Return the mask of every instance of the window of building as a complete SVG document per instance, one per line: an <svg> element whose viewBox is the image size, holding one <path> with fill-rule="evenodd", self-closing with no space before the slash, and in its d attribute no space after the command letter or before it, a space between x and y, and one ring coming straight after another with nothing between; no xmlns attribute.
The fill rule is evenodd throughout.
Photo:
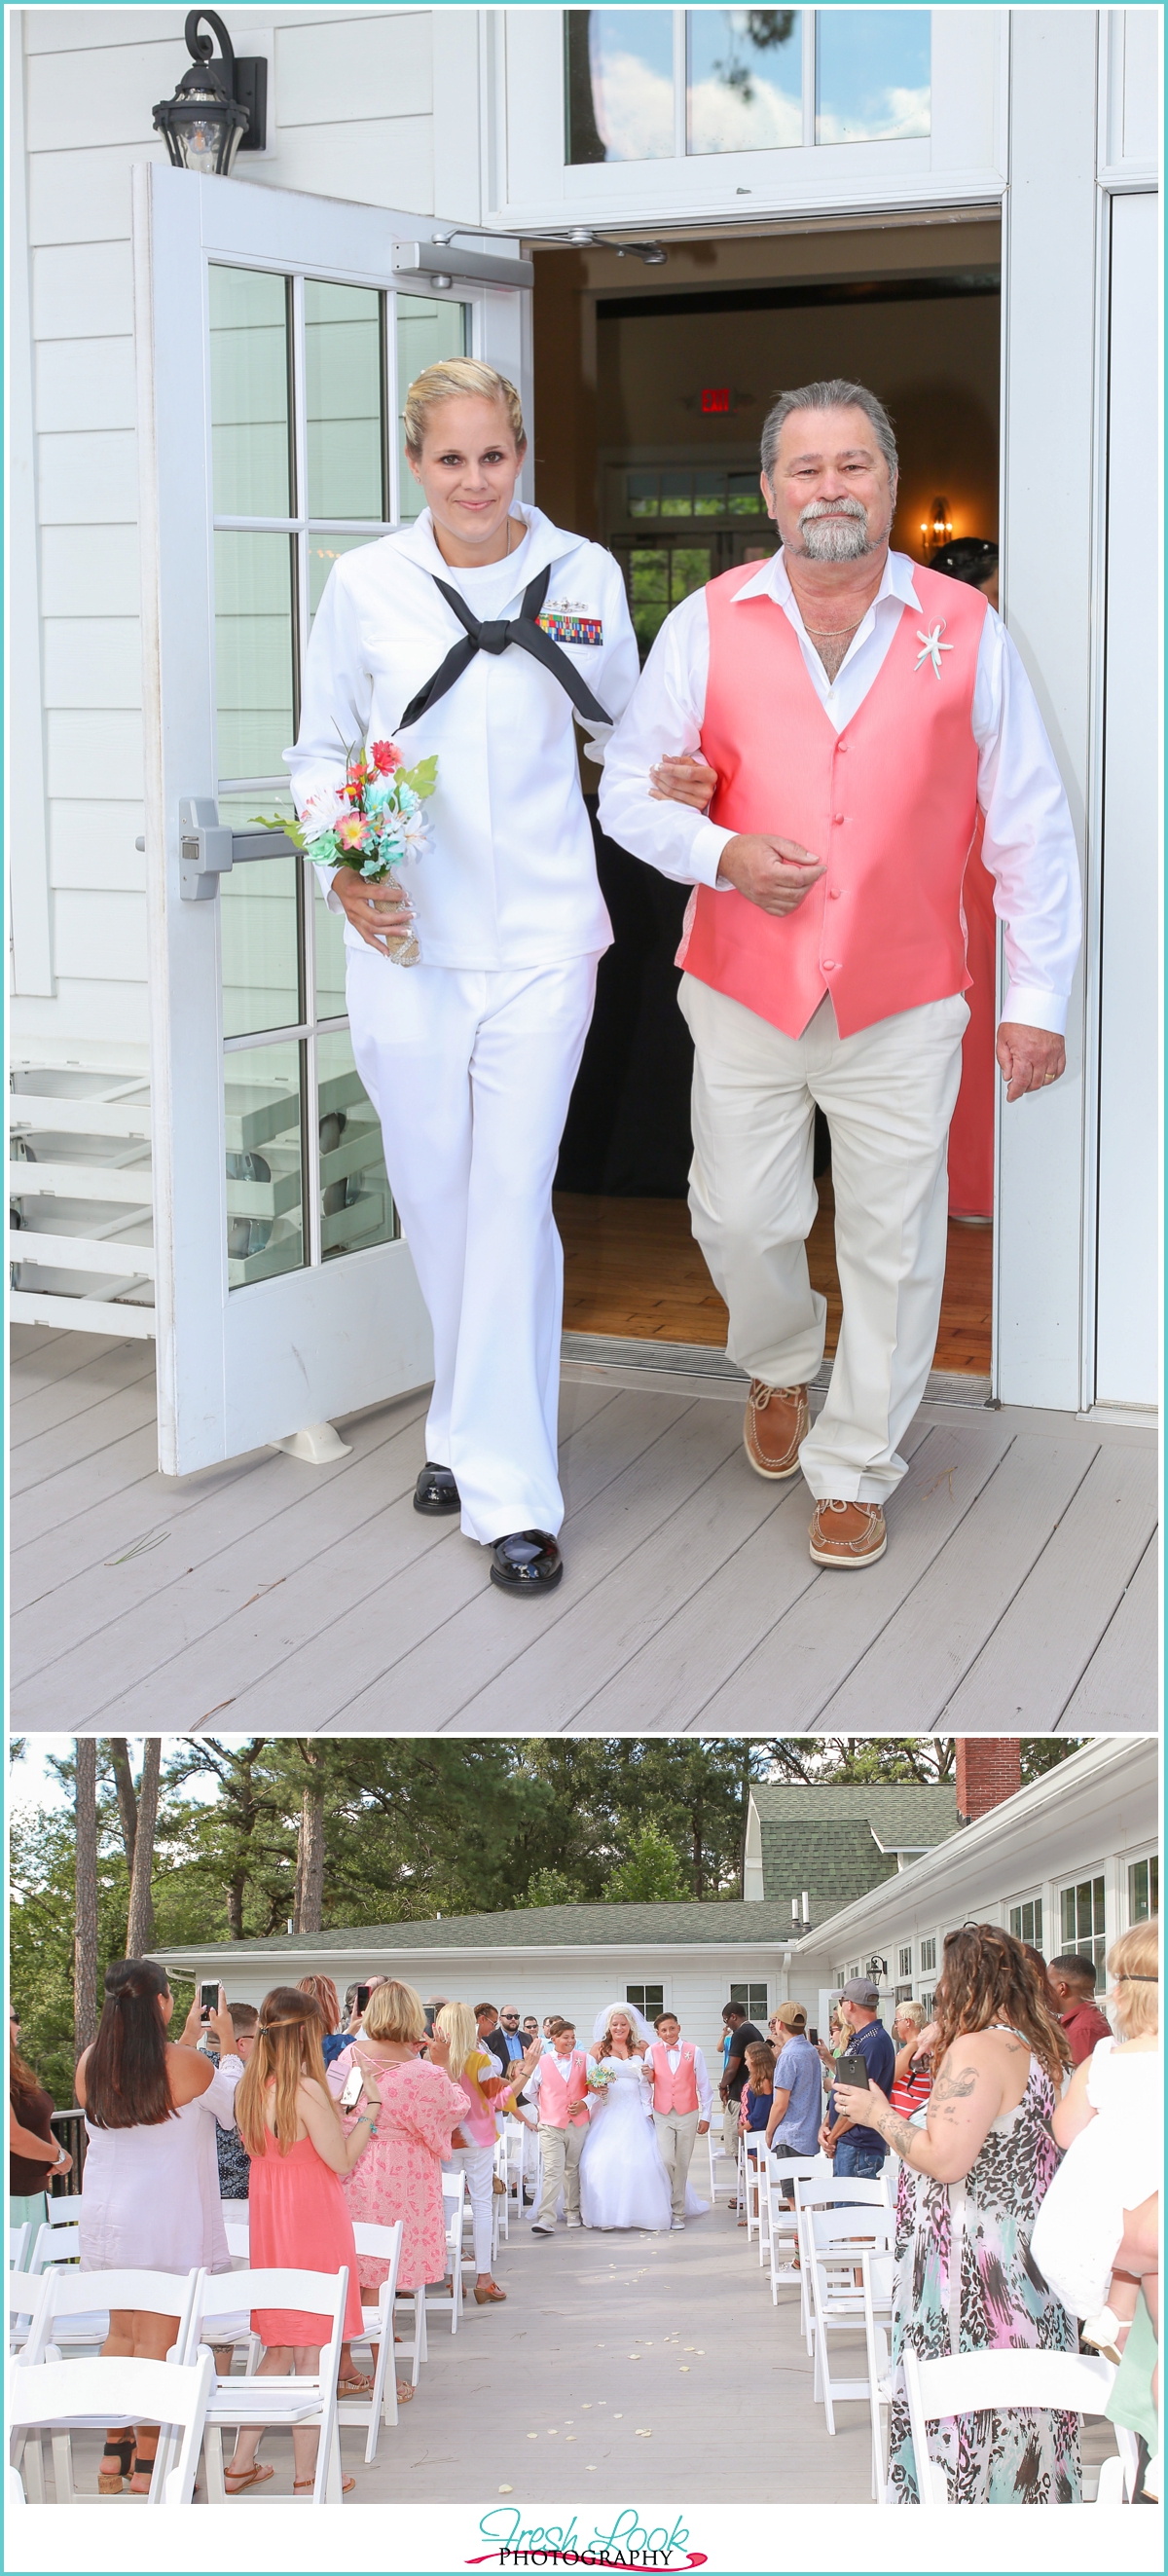
<svg viewBox="0 0 1168 2576"><path fill-rule="evenodd" d="M1043 1904L1040 1895L1020 1900L1009 1908L1008 1927L1014 1938L1033 1947L1045 1955L1043 1936Z"/></svg>
<svg viewBox="0 0 1168 2576"><path fill-rule="evenodd" d="M935 2003L935 1997L933 1991L923 1991L919 1998L927 2019L932 2019Z"/></svg>
<svg viewBox="0 0 1168 2576"><path fill-rule="evenodd" d="M912 1979L912 1949L911 1945L899 1947L898 1958L898 1974L901 1979Z"/></svg>
<svg viewBox="0 0 1168 2576"><path fill-rule="evenodd" d="M928 137L931 129L931 13L927 10L680 10L620 8L565 11L565 156L569 167Z"/></svg>
<svg viewBox="0 0 1168 2576"><path fill-rule="evenodd" d="M765 1982L757 1983L731 1984L728 2001L741 2005L747 2017L765 2031L768 2009L768 1990Z"/></svg>
<svg viewBox="0 0 1168 2576"><path fill-rule="evenodd" d="M1104 1878L1101 1874L1060 1890L1060 1951L1067 1954L1075 1953L1091 1959L1098 1973L1104 1968L1106 1945Z"/></svg>
<svg viewBox="0 0 1168 2576"><path fill-rule="evenodd" d="M634 1985L626 1988L626 2000L636 2007L650 2023L664 2010L663 1987L659 1985Z"/></svg>
<svg viewBox="0 0 1168 2576"><path fill-rule="evenodd" d="M922 1977L936 1972L937 1943L936 1935L921 1939L920 1950L920 1970Z"/></svg>
<svg viewBox="0 0 1168 2576"><path fill-rule="evenodd" d="M1129 1927L1158 1916L1158 1854L1151 1854L1127 1865L1127 1917Z"/></svg>
<svg viewBox="0 0 1168 2576"><path fill-rule="evenodd" d="M910 1981L897 1984L894 1995L894 2000L897 2007L901 2004L912 2000L912 1986Z"/></svg>

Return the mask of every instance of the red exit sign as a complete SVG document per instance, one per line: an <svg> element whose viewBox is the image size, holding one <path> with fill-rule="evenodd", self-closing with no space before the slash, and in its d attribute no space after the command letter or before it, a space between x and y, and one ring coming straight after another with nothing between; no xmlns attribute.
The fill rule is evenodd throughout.
<svg viewBox="0 0 1168 2576"><path fill-rule="evenodd" d="M701 407L703 414L730 413L730 389L726 386L721 387L703 387L701 395Z"/></svg>

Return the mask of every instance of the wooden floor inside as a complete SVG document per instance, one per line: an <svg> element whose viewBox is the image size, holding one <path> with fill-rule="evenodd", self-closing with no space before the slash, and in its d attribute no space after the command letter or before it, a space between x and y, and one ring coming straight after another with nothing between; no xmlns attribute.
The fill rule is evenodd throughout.
<svg viewBox="0 0 1168 2576"><path fill-rule="evenodd" d="M726 1348L727 1312L693 1236L686 1201L556 1194L555 1211L565 1255L564 1332ZM950 1221L944 1298L934 1368L938 1373L990 1377L993 1229ZM818 1180L819 1212L807 1244L811 1285L828 1299L826 1355L832 1357L838 1340L841 1306L834 1242L834 1201L829 1173Z"/></svg>
<svg viewBox="0 0 1168 2576"><path fill-rule="evenodd" d="M1157 1436L1144 1428L963 1401L925 1403L901 1446L909 1471L888 1505L888 1553L853 1579L811 1563L803 1479L775 1485L752 1473L741 1446L742 1399L667 1387L565 1381L561 1398L564 1582L546 1601L513 1601L489 1586L485 1553L449 1524L413 1512L412 1489L424 1457L425 1391L371 1408L341 1426L351 1454L318 1468L267 1448L178 1480L158 1475L153 1345L25 1325L14 1327L11 1384L10 1726L17 1732L249 1731L278 1733L593 1732L1144 1732L1157 1728Z"/></svg>

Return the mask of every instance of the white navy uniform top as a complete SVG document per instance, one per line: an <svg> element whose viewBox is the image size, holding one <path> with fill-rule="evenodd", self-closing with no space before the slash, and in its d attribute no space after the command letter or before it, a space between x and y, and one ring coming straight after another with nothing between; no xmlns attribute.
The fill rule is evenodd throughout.
<svg viewBox="0 0 1168 2576"><path fill-rule="evenodd" d="M592 831L580 784L572 702L557 678L519 646L477 655L451 688L403 731L401 715L466 632L432 576L457 589L479 622L517 616L525 589L546 565L552 569L540 621L614 723L623 712L638 678L638 656L620 568L605 548L557 529L539 509L513 505L528 533L508 559L472 569L448 566L437 547L428 508L414 524L340 557L330 573L310 637L298 741L286 754L298 811L312 792L344 780L344 747L382 739L398 742L407 765L436 754L439 778L427 806L428 850L398 871L411 899L424 964L467 971L536 969L605 950L612 929L597 879ZM609 729L580 718L594 745L602 744ZM346 921L345 945L361 949L359 934Z"/></svg>
<svg viewBox="0 0 1168 2576"><path fill-rule="evenodd" d="M979 750L977 799L986 819L982 858L995 882L995 908L1003 920L1008 986L1002 1018L1063 1034L1082 925L1079 863L1068 802L1030 681L1000 618L987 603L975 675L970 725ZM659 631L629 714L607 746L600 796L601 827L617 842L668 876L725 890L717 868L730 832L680 803L651 801L649 767L665 755L697 750L704 713L709 663L709 621L704 593L698 590L676 608ZM769 594L784 611L796 634L810 681L837 735L852 720L880 671L905 609L927 628L914 587L912 559L889 550L879 588L832 681L806 631L781 548L738 590L737 600ZM775 831L782 832L781 778L776 778Z"/></svg>
<svg viewBox="0 0 1168 2576"><path fill-rule="evenodd" d="M693 2046L693 2061L700 2121L709 2121L711 2108L711 2085L703 2054L700 2048ZM679 2041L678 2045L665 2051L671 2073L676 2074L681 2061L683 2043ZM642 2063L642 2076L647 2084L653 2085L654 2071L647 2056Z"/></svg>

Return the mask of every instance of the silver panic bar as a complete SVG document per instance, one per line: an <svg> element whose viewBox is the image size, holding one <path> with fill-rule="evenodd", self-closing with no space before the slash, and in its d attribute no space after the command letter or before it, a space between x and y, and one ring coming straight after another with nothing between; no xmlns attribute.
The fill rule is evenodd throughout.
<svg viewBox="0 0 1168 2576"><path fill-rule="evenodd" d="M230 871L234 865L298 854L294 843L283 830L251 827L237 830L219 823L217 802L213 799L185 799L180 802L180 893L184 902L214 899L221 875Z"/></svg>

